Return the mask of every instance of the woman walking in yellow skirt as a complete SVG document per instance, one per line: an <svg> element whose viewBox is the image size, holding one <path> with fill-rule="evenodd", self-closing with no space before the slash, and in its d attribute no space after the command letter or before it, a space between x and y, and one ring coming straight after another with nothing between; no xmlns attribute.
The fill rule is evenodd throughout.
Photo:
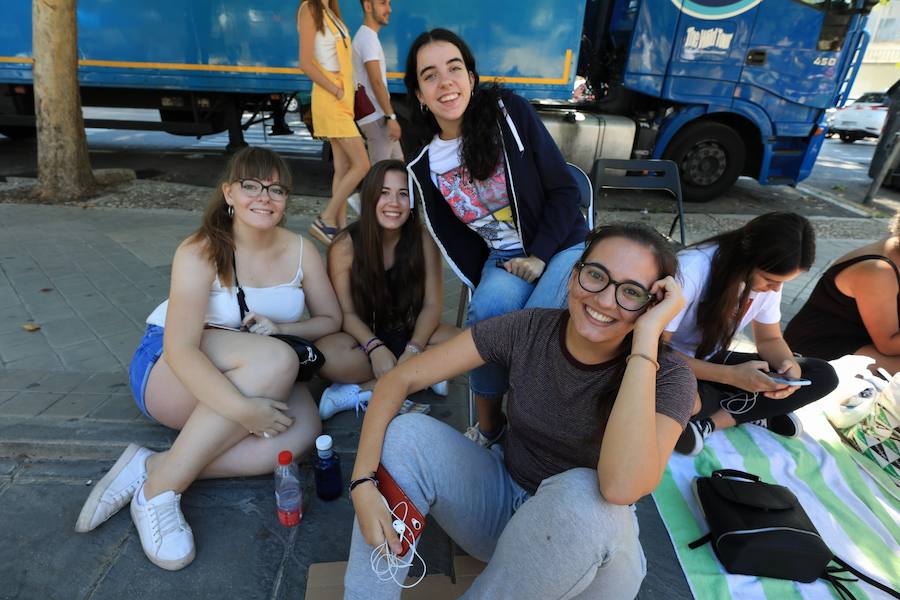
<svg viewBox="0 0 900 600"><path fill-rule="evenodd" d="M298 11L298 27L300 42L299 64L304 73L313 81L312 94L312 113L314 133L318 138L327 138L331 144L334 169L331 197L328 204L309 230L311 235L326 245L330 244L337 231L347 225L347 200L369 169L369 161L362 138L354 120L354 97L351 42L348 30L342 21L338 0L303 0Z"/></svg>

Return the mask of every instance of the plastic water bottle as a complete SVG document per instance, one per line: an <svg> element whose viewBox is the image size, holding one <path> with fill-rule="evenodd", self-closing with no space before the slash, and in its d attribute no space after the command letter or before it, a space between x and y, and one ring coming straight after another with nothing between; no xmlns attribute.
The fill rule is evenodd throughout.
<svg viewBox="0 0 900 600"><path fill-rule="evenodd" d="M315 465L315 481L317 494L322 500L329 501L341 497L343 485L339 456L333 450L333 441L331 435L321 435L316 440L316 446L318 455Z"/></svg>
<svg viewBox="0 0 900 600"><path fill-rule="evenodd" d="M279 521L286 527L293 527L299 524L302 518L302 493L300 485L299 471L297 466L293 461L293 457L291 451L281 451L278 456L278 463L276 467L274 476L275 484L275 498Z"/></svg>

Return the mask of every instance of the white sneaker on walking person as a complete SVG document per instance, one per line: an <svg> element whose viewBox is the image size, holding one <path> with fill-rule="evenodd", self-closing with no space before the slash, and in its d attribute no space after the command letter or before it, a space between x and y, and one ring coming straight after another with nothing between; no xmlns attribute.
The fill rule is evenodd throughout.
<svg viewBox="0 0 900 600"><path fill-rule="evenodd" d="M131 501L134 494L147 477L146 461L154 452L133 443L127 446L114 465L94 487L83 505L75 526L75 532L89 532L110 518Z"/></svg>
<svg viewBox="0 0 900 600"><path fill-rule="evenodd" d="M143 550L150 561L161 568L172 571L181 569L190 564L196 555L192 530L185 520L180 507L181 495L170 490L162 493L148 500L142 498L142 488L133 497L131 503L131 515L139 534Z"/></svg>

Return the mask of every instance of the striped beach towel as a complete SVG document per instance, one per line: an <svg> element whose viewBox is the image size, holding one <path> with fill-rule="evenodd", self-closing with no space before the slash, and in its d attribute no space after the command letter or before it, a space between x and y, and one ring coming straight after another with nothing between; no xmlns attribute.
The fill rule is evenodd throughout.
<svg viewBox="0 0 900 600"><path fill-rule="evenodd" d="M811 405L799 412L806 432L798 439L783 438L760 427L749 425L725 430L710 437L703 452L695 457L673 455L654 497L694 596L698 600L718 600L723 598L780 600L803 599L808 600L837 598L830 585L821 580L808 584L775 579L729 574L719 564L709 544L691 551L687 544L707 533L707 528L690 486L694 478L711 474L715 469L732 468L756 474L765 481L786 486L794 492L830 549L854 567L894 589L900 589L900 505L892 482L875 468L869 474L859 466L819 409ZM857 598L882 599L890 596L870 586L853 582L849 587Z"/></svg>

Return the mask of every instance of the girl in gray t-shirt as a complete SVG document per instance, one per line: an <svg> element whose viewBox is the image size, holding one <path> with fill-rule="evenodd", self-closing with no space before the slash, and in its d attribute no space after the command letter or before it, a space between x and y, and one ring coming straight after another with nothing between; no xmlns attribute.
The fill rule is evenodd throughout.
<svg viewBox="0 0 900 600"><path fill-rule="evenodd" d="M657 487L675 443L690 415L696 382L689 368L678 357L660 352L660 334L684 303L675 276L677 262L666 241L656 231L639 224L602 226L588 237L587 247L568 279L568 310L534 309L490 319L397 367L380 380L366 414L350 491L357 515L345 584L346 598L399 598L401 588L392 580L383 581L371 568L373 549L399 553L401 545L392 523L402 510L387 511L373 474L381 462L422 514L431 513L454 540L471 555L489 563L464 597L485 598L634 597L646 571L631 504ZM420 414L393 418L403 399L434 382L456 376L489 361L503 364L511 372L508 404L510 428L505 451L481 448L442 422ZM406 571L400 571L394 581L402 582Z"/></svg>

